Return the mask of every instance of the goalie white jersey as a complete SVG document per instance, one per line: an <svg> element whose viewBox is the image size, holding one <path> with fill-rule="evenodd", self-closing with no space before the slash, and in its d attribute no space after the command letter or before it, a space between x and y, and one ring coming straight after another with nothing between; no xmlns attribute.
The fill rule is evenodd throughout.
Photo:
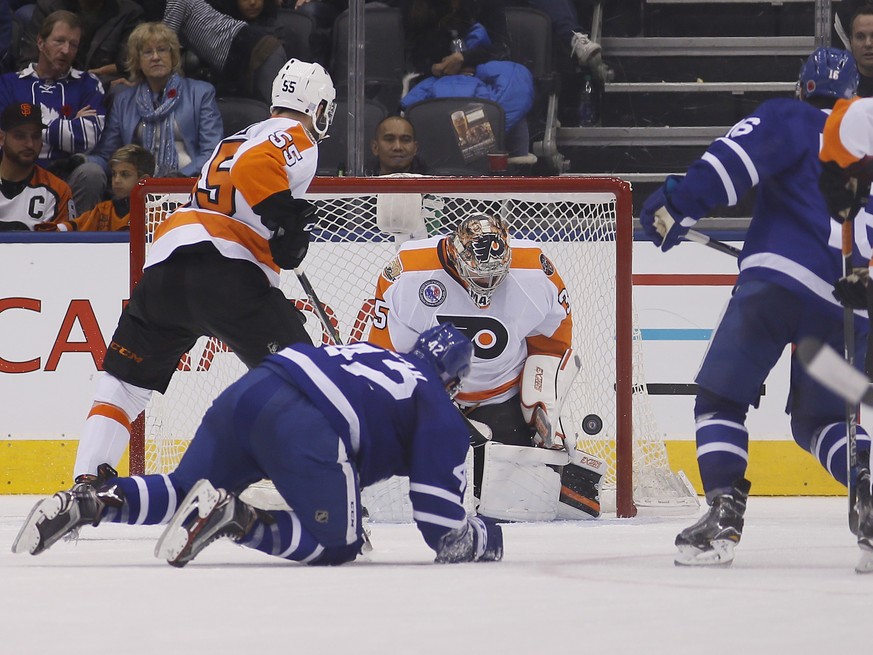
<svg viewBox="0 0 873 655"><path fill-rule="evenodd" d="M465 406L503 402L517 393L524 364L529 354L549 354L561 357L572 343L572 317L566 287L554 265L533 241L514 239L510 241L512 256L510 272L494 292L489 307L482 309L475 304L446 257L446 236L406 242L396 256L383 270L377 282L373 323L368 340L377 345L401 352L410 349L420 333L441 323L450 322L472 340L475 347L471 370L455 400Z"/></svg>

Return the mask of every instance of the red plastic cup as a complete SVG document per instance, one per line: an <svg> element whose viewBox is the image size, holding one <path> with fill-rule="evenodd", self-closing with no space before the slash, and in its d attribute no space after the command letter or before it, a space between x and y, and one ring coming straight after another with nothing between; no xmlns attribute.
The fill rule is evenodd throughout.
<svg viewBox="0 0 873 655"><path fill-rule="evenodd" d="M503 173L507 171L508 167L508 152L494 152L488 153L489 167L491 172L496 173Z"/></svg>

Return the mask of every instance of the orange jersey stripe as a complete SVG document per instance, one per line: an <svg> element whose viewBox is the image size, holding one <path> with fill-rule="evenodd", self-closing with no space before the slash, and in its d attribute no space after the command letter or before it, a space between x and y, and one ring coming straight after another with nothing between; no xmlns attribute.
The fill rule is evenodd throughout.
<svg viewBox="0 0 873 655"><path fill-rule="evenodd" d="M113 405L102 403L96 403L91 409L88 415L89 419L92 416L101 416L117 422L122 425L125 429L130 430L130 422L126 414L119 408Z"/></svg>
<svg viewBox="0 0 873 655"><path fill-rule="evenodd" d="M519 376L494 389L484 390L485 391L467 393L459 392L456 397L457 400L470 404L483 401L506 392L520 384L521 377Z"/></svg>
<svg viewBox="0 0 873 655"><path fill-rule="evenodd" d="M821 162L836 162L840 167L845 168L861 159L848 151L845 147L840 136L840 129L846 113L850 106L861 98L855 98L850 100L843 99L837 100L825 124L823 132L823 143L820 155Z"/></svg>
<svg viewBox="0 0 873 655"><path fill-rule="evenodd" d="M268 240L258 234L244 223L230 219L226 216L194 210L176 211L155 230L155 242L173 229L184 225L201 224L213 238L240 243L262 264L278 273L280 269L272 259Z"/></svg>
<svg viewBox="0 0 873 655"><path fill-rule="evenodd" d="M254 206L278 192L287 191L289 187L286 167L299 160L301 153L316 146L302 125L297 124L279 133L283 138L276 138L275 134L242 153L233 164L230 171L231 180L234 186L243 196L250 206Z"/></svg>

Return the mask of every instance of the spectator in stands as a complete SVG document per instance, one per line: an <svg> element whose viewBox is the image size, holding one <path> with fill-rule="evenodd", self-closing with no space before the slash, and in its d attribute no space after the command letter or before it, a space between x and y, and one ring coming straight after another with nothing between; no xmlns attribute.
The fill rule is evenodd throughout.
<svg viewBox="0 0 873 655"><path fill-rule="evenodd" d="M873 97L873 4L866 4L859 7L852 16L850 24L850 48L856 63L860 78L857 93L860 97Z"/></svg>
<svg viewBox="0 0 873 655"><path fill-rule="evenodd" d="M75 209L70 188L66 183L36 164L41 149L44 124L39 106L29 103L13 103L5 107L0 118L0 147L2 151L0 162L0 231L21 230L33 230L37 225L48 221L67 220L75 216Z"/></svg>
<svg viewBox="0 0 873 655"><path fill-rule="evenodd" d="M287 58L284 48L278 38L264 28L234 18L217 10L203 0L167 0L163 21L171 30L181 35L197 56L224 79L244 81L245 87L241 93L270 103L272 90L272 82L286 62Z"/></svg>
<svg viewBox="0 0 873 655"><path fill-rule="evenodd" d="M414 128L410 122L401 116L388 116L378 124L371 146L371 151L374 157L367 168L368 174L377 176L398 173L415 173L422 174L426 172L417 155L418 151L418 144L415 138Z"/></svg>
<svg viewBox="0 0 873 655"><path fill-rule="evenodd" d="M123 145L133 143L140 144L155 155L156 164L153 174L159 177L196 176L223 136L223 127L213 86L207 82L185 78L180 75L180 45L176 34L163 23L143 23L135 28L129 38L127 67L133 86L122 90L117 95L101 140L90 156L90 160L105 167L116 150Z"/></svg>
<svg viewBox="0 0 873 655"><path fill-rule="evenodd" d="M531 72L521 64L509 61L508 33L503 5L500 0L441 0L434 2L412 0L404 3L404 19L407 42L412 43L412 62L417 72L433 75L421 81L401 98L401 107L405 109L415 103L434 97L479 97L495 101L504 109L507 147L510 156L521 156L529 153L529 136L526 116L533 104L534 86Z"/></svg>
<svg viewBox="0 0 873 655"><path fill-rule="evenodd" d="M599 77L603 76L600 44L591 40L587 30L581 26L577 6L573 0L529 0L518 4L527 5L548 15L552 23L553 40L557 44L560 51L567 52L575 59L579 66L590 68L593 74Z"/></svg>
<svg viewBox="0 0 873 655"><path fill-rule="evenodd" d="M62 220L55 223L46 223L36 226L36 231L129 231L130 211L130 193L139 181L152 176L155 166L154 155L139 145L129 144L118 149L110 160L112 198L100 203L93 209L69 220Z"/></svg>
<svg viewBox="0 0 873 655"><path fill-rule="evenodd" d="M92 74L71 67L78 53L83 24L75 14L63 10L47 15L37 36L38 60L19 72L0 75L0 108L15 103L31 103L39 106L46 125L38 164L66 181L72 189L77 210L84 211L91 209L101 200L106 180L103 169L98 165L86 163L84 154L90 152L97 143L103 130L105 118L104 93L100 80Z"/></svg>
<svg viewBox="0 0 873 655"><path fill-rule="evenodd" d="M18 63L19 68L38 59L39 51L37 45L38 33L45 18L56 11L65 10L78 15L82 25L82 31L77 52L73 62L75 68L89 72L100 78L104 85L108 85L122 76L127 40L132 30L143 18L143 9L134 0L37 0L31 19L26 26Z"/></svg>

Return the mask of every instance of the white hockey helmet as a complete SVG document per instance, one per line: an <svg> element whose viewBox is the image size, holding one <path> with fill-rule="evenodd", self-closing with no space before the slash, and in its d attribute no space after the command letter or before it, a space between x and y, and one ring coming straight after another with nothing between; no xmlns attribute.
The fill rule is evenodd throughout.
<svg viewBox="0 0 873 655"><path fill-rule="evenodd" d="M464 282L471 297L478 306L487 307L494 291L503 281L509 273L511 261L508 227L504 221L498 217L481 213L474 213L463 220L448 239L447 253L458 274Z"/></svg>
<svg viewBox="0 0 873 655"><path fill-rule="evenodd" d="M310 116L319 140L324 138L332 121L336 107L335 99L336 93L331 77L321 65L302 61L295 59L290 59L279 72L273 82L271 98L271 111L280 108L295 110ZM319 113L321 106L323 110Z"/></svg>

